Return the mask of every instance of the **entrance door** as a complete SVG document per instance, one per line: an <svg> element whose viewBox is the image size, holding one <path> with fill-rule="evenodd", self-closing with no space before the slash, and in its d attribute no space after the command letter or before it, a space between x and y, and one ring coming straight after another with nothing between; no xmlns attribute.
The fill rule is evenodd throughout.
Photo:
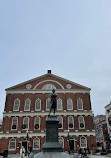
<svg viewBox="0 0 111 158"><path fill-rule="evenodd" d="M27 142L22 142L22 146L24 146L26 153L27 151Z"/></svg>
<svg viewBox="0 0 111 158"><path fill-rule="evenodd" d="M70 151L74 151L74 140L69 140L69 143Z"/></svg>

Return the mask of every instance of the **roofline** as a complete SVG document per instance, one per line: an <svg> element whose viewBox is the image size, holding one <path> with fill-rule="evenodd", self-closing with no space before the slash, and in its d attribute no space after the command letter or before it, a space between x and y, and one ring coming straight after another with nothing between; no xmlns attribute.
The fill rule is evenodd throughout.
<svg viewBox="0 0 111 158"><path fill-rule="evenodd" d="M10 90L11 90L11 89L16 87L27 83L33 81L37 79L39 79L48 75L55 77L68 82L74 84L75 84L86 89L90 91L92 89L85 86L79 84L71 81L58 76L53 74L48 73L46 74L45 74L35 78L29 80L16 85L5 89L5 91Z"/></svg>
<svg viewBox="0 0 111 158"><path fill-rule="evenodd" d="M103 108L105 108L110 105L111 105L111 103L110 103Z"/></svg>

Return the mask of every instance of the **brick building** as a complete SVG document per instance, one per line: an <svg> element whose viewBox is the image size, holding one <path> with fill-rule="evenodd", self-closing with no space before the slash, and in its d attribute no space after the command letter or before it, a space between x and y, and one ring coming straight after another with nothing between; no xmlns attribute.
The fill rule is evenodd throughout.
<svg viewBox="0 0 111 158"><path fill-rule="evenodd" d="M57 97L57 109L56 114L58 118L59 122L59 140L65 151L72 150L78 150L79 147L83 148L88 146L91 150L91 146L96 147L95 132L93 124L93 115L91 107L90 94L90 88L83 86L68 80L55 75L51 73L51 70L48 70L48 73L39 77L33 79L17 85L6 89L6 99L3 117L2 132L0 132L0 153L5 149L9 149L9 153L15 153L19 151L21 145L25 146L26 150L29 145L31 145L33 150L41 150L43 144L45 139L45 128L44 123L47 116L49 112L50 104L50 95L52 88L56 89Z"/></svg>

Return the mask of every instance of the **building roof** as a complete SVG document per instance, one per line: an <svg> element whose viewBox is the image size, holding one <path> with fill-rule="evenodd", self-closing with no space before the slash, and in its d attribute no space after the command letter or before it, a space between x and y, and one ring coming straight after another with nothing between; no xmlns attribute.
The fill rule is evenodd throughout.
<svg viewBox="0 0 111 158"><path fill-rule="evenodd" d="M51 77L56 80L57 79L60 81L64 81L64 82L77 86L75 87L79 87L77 89L81 88L79 89L85 89L89 91L92 89L89 88L84 86L77 83L71 81L58 76L51 73L51 70L48 70L48 73L43 75L30 80L24 82L16 85L8 88L4 90L7 90L5 91L16 89L16 88L19 89L19 88L22 89L23 85L29 84L36 81L36 83L39 83L41 78L42 79L44 80L44 78L50 79L49 78ZM48 81L47 79L46 81ZM34 87L33 88L34 90Z"/></svg>

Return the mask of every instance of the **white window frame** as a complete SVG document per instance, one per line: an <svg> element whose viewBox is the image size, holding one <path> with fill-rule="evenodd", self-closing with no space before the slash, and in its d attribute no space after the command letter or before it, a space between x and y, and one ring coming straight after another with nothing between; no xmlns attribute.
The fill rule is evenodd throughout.
<svg viewBox="0 0 111 158"><path fill-rule="evenodd" d="M35 117L34 120L34 129L36 130L40 130L40 124L41 120L40 117ZM35 129L35 123L36 125L35 120L37 118L39 118L39 128L37 129Z"/></svg>
<svg viewBox="0 0 111 158"><path fill-rule="evenodd" d="M17 130L18 126L18 118L17 117L13 117L12 119L11 130ZM14 124L13 123L13 119L16 118L17 120L17 122L16 129L12 129L12 127Z"/></svg>
<svg viewBox="0 0 111 158"><path fill-rule="evenodd" d="M71 98L67 99L67 110L74 110L73 109L73 102ZM68 100L71 100L72 106L72 108L70 109L69 109L68 104Z"/></svg>
<svg viewBox="0 0 111 158"><path fill-rule="evenodd" d="M33 150L40 150L40 139L39 138L35 138L34 140L33 138ZM39 141L39 148L37 149L38 148L34 148L34 143L35 139L38 139Z"/></svg>
<svg viewBox="0 0 111 158"><path fill-rule="evenodd" d="M20 106L20 100L18 98L14 100L13 112L14 111L19 111ZM18 100L19 102L18 109L16 110L14 109L16 100Z"/></svg>
<svg viewBox="0 0 111 158"><path fill-rule="evenodd" d="M77 108L78 110L83 110L83 100L80 98L78 99L77 100ZM81 100L82 106L82 108L80 109L79 108L78 101Z"/></svg>
<svg viewBox="0 0 111 158"><path fill-rule="evenodd" d="M62 101L63 100L59 98L58 100L57 98L57 111L61 111L63 108ZM61 109L58 109L58 103L59 99L61 102Z"/></svg>
<svg viewBox="0 0 111 158"><path fill-rule="evenodd" d="M59 129L63 129L63 117L59 115L57 118L60 117L62 118L62 127L60 128L58 126L58 130ZM59 119L58 118L58 120L59 120Z"/></svg>
<svg viewBox="0 0 111 158"><path fill-rule="evenodd" d="M63 144L62 148L64 148L64 138L63 137L59 137L59 142L61 146L60 139L62 139L62 144Z"/></svg>
<svg viewBox="0 0 111 158"><path fill-rule="evenodd" d="M41 101L38 97L38 99L36 99L35 104L35 111L41 111ZM36 107L36 103L39 99L40 103L40 109L37 109Z"/></svg>
<svg viewBox="0 0 111 158"><path fill-rule="evenodd" d="M9 151L13 151L16 150L16 140L15 138L12 138L9 140L9 146L8 147ZM15 141L15 148L11 149L10 148L10 143L12 139L14 139Z"/></svg>
<svg viewBox="0 0 111 158"><path fill-rule="evenodd" d="M42 89L45 90L49 90L56 89L56 87L52 84L47 84L43 86ZM50 88L47 87L50 86Z"/></svg>
<svg viewBox="0 0 111 158"><path fill-rule="evenodd" d="M23 130L28 130L29 128L29 117L24 117L23 121L23 125L25 125L24 122L25 118L28 118L28 127L27 127Z"/></svg>
<svg viewBox="0 0 111 158"><path fill-rule="evenodd" d="M48 110L47 105L47 100L51 101L50 100L50 99L49 97L46 101L46 111L49 111L51 109L49 108Z"/></svg>
<svg viewBox="0 0 111 158"><path fill-rule="evenodd" d="M78 119L79 125L79 129L85 129L85 125L84 116L79 116ZM80 117L84 118L83 119L84 128L81 128L80 125Z"/></svg>
<svg viewBox="0 0 111 158"><path fill-rule="evenodd" d="M30 111L31 101L28 97L25 101L24 111ZM26 101L29 100L30 104L29 105L29 109L25 109L26 107Z"/></svg>
<svg viewBox="0 0 111 158"><path fill-rule="evenodd" d="M68 117L68 129L74 129L74 120L73 116L69 116ZM69 125L69 118L71 117L73 120L72 124L73 122L73 128L70 128Z"/></svg>
<svg viewBox="0 0 111 158"><path fill-rule="evenodd" d="M80 139L80 147L83 148L87 147L87 138L85 136L81 136ZM86 142L86 146L82 147L81 144L81 139L84 138L85 138Z"/></svg>

